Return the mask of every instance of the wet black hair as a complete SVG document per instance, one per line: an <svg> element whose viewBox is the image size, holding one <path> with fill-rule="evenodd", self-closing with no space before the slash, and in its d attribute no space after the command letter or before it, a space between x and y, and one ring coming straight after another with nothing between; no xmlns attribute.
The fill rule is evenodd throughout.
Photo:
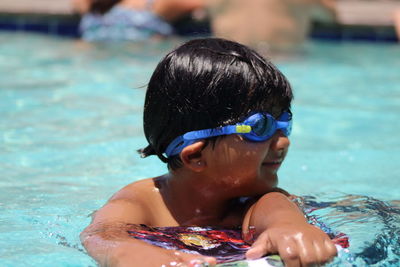
<svg viewBox="0 0 400 267"><path fill-rule="evenodd" d="M275 116L286 110L289 110L293 96L290 84L282 73L270 62L248 47L235 42L218 38L205 38L188 41L165 56L157 66L149 82L145 99L144 110L144 133L149 144L146 148L139 150L143 158L155 154L164 162L168 163L168 169L176 169L182 165L179 155L166 158L163 154L170 143L177 137L189 131L212 128L238 123L252 112L267 112Z"/></svg>
<svg viewBox="0 0 400 267"><path fill-rule="evenodd" d="M91 0L90 6L89 9L90 12L96 14L103 14L110 10L114 5L115 5L122 1L120 0Z"/></svg>

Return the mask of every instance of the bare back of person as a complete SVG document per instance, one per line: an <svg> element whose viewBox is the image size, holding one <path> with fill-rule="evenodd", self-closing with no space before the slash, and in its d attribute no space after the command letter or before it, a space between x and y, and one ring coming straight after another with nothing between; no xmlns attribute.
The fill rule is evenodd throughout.
<svg viewBox="0 0 400 267"><path fill-rule="evenodd" d="M251 0L247 1L235 0L217 0L212 8L212 29L215 36L231 39L248 45L260 50L267 48L270 50L289 50L294 48L303 42L306 38L310 28L311 7L316 4L321 5L326 5L322 1L316 0Z"/></svg>

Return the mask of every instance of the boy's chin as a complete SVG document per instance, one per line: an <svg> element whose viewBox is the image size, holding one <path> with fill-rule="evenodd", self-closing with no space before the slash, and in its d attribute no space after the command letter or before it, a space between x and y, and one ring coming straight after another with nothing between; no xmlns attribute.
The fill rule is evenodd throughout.
<svg viewBox="0 0 400 267"><path fill-rule="evenodd" d="M266 171L270 173L276 174L281 166L282 163L281 162L279 163L263 163L262 165L262 169L263 167L264 171Z"/></svg>
<svg viewBox="0 0 400 267"><path fill-rule="evenodd" d="M277 186L278 182L278 170L262 170L261 174L261 180L262 180L266 183L273 188Z"/></svg>
<svg viewBox="0 0 400 267"><path fill-rule="evenodd" d="M276 173L272 174L266 175L268 176L263 179L265 186L264 184L264 188L266 188L266 190L270 191L277 187L278 183L278 177Z"/></svg>
<svg viewBox="0 0 400 267"><path fill-rule="evenodd" d="M268 193L272 191L276 188L278 183L277 181L277 177L274 177L272 180L270 176L268 179L269 180L265 180L261 183L254 186L253 194L251 195L256 196L262 195Z"/></svg>

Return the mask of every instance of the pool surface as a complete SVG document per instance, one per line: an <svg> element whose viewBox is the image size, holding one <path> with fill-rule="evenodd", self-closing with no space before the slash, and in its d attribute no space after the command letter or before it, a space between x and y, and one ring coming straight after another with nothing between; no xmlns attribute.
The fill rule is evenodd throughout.
<svg viewBox="0 0 400 267"><path fill-rule="evenodd" d="M155 157L141 159L135 150L146 145L142 130L142 109L146 84L154 67L164 54L178 44L179 40L157 43L90 45L69 39L37 35L0 33L0 266L96 266L95 262L85 253L77 235L90 221L90 214L103 205L108 198L121 187L138 179L155 176L166 172L166 167ZM332 266L400 266L400 122L400 45L387 43L313 42L307 44L302 54L275 61L294 86L295 100L293 104L294 120L291 149L280 173L280 186L297 195L305 196L305 201L320 206L313 214L332 228L345 233L350 237L350 252L335 260Z"/></svg>

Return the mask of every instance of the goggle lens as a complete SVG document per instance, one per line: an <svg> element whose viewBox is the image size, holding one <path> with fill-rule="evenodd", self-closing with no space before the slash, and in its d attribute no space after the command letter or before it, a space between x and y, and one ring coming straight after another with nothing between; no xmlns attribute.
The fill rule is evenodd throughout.
<svg viewBox="0 0 400 267"><path fill-rule="evenodd" d="M272 118L268 117L263 114L261 118L252 126L252 133L253 133L260 137L269 136L274 127L273 128L273 123Z"/></svg>

